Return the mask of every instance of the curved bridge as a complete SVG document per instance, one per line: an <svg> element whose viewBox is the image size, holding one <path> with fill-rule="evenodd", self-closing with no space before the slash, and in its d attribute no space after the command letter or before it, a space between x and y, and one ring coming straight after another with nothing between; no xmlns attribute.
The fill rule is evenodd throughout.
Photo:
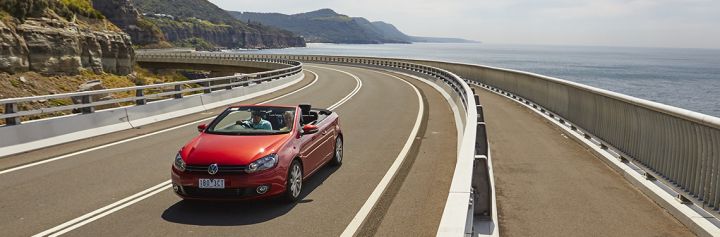
<svg viewBox="0 0 720 237"><path fill-rule="evenodd" d="M500 236L583 236L600 234L606 236L673 236L713 234L713 211L691 203L709 203L708 198L698 199L671 182L681 176L672 176L646 162L646 156L624 147L623 139L613 140L611 125L592 113L617 113L598 106L574 115L576 101L587 101L581 96L595 96L593 105L577 104L584 108L605 103L622 106L615 101L602 101L605 91L587 95L571 88L588 89L554 79L541 81L526 73L469 65L395 59L285 55L246 55L154 52L139 54L139 61L182 64L195 62L227 66L254 65L271 71L162 85L55 96L84 96L83 104L37 111L17 111L17 104L40 98L4 99L6 126L0 128L4 140L0 149L6 156L0 160L1 207L0 226L9 236L38 235L132 235L353 236L458 236L463 235ZM171 192L168 178L170 162L181 145L197 133L194 125L209 120L230 103L312 104L339 112L346 138L345 163L341 168L327 167L307 180L302 202L283 206L273 202L247 203L193 203L182 201ZM717 165L717 121L689 114L699 121L660 111L685 121L709 138L698 137L695 144L705 147L698 159ZM84 114L26 122L19 119L23 115L79 108ZM119 101L92 102L92 93L122 93L130 91L136 95ZM672 201L665 203L652 187L665 188ZM683 206L706 216L684 219ZM95 111L95 106L131 102L113 108ZM559 90L565 94L565 107L558 107ZM688 203L673 202L672 193ZM657 108L640 100L639 106ZM646 143L661 146L663 140ZM605 124L600 128L589 126L597 123ZM718 185L707 177L708 185Z"/></svg>

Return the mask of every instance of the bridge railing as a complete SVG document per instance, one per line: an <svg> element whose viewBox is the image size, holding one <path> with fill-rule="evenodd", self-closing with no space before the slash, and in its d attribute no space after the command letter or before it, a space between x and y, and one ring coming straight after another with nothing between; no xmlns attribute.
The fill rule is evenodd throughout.
<svg viewBox="0 0 720 237"><path fill-rule="evenodd" d="M129 104L144 105L150 100L169 98L180 99L186 94L201 93L207 94L217 90L224 89L229 90L235 87L240 87L252 84L257 84L302 72L302 63L295 61L280 59L254 58L229 59L230 64L238 66L249 63L265 63L261 66L271 67L279 69L255 73L166 83L148 85L78 92L16 98L0 99L0 105L4 107L4 113L0 115L0 119L4 119L6 126L22 124L22 117L39 115L63 111L73 111L85 114L92 113L98 108L116 107ZM190 60L194 61L215 60L219 58L212 56L181 52L162 52L138 52L138 60L158 61L179 60ZM75 103L38 103L41 107L28 110L20 110L22 103L29 103L41 101L56 101L69 99ZM105 97L101 100L97 98Z"/></svg>
<svg viewBox="0 0 720 237"><path fill-rule="evenodd" d="M556 78L521 71L478 65L442 62L420 61L424 63L450 70L465 78L489 86L496 90L511 94L521 100L554 117L559 117L560 122L569 124L571 128L584 133L585 138L595 140L601 148L610 150L617 154L619 160L625 162L630 161L644 170L646 178L651 180L656 178L675 190L680 201L691 201L718 217L720 205L720 118L683 109Z"/></svg>
<svg viewBox="0 0 720 237"><path fill-rule="evenodd" d="M452 72L444 69L401 59L360 57L329 56L313 55L277 55L269 54L265 55L249 54L226 54L226 57L242 57L295 60L309 62L362 65L404 71L412 74L421 74L443 90L450 96L459 116L461 129L460 134L457 160L452 182L438 232L438 236L454 236L478 234L498 236L499 230L497 226L497 216L494 201L494 188L492 176L492 169L487 137L484 131L484 118L478 114L478 102L477 97L464 80ZM478 225L478 220L484 224Z"/></svg>

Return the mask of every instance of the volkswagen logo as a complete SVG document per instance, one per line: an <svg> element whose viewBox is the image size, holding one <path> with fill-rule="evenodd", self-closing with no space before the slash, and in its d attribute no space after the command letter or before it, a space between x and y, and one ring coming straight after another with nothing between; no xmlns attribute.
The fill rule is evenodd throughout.
<svg viewBox="0 0 720 237"><path fill-rule="evenodd" d="M216 164L211 164L208 168L208 173L211 175L213 175L217 173L219 169L218 165Z"/></svg>

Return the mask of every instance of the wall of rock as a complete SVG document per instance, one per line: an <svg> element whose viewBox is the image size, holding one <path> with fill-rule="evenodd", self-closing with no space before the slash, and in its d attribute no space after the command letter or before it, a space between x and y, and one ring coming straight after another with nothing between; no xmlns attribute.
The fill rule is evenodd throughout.
<svg viewBox="0 0 720 237"><path fill-rule="evenodd" d="M76 23L66 21L61 18L54 18L42 17L40 18L29 18L21 23L17 21L11 22L0 22L0 71L11 73L27 71L34 71L44 74L65 74L74 75L79 73L82 68L90 69L97 73L106 72L121 75L131 74L133 68L135 55L129 36L123 32L93 30L86 26L82 26Z"/></svg>
<svg viewBox="0 0 720 237"><path fill-rule="evenodd" d="M137 45L143 45L156 44L165 40L162 33L159 28L144 20L142 16L132 3L130 0L92 0L93 7L104 15L110 21L131 36L133 43Z"/></svg>

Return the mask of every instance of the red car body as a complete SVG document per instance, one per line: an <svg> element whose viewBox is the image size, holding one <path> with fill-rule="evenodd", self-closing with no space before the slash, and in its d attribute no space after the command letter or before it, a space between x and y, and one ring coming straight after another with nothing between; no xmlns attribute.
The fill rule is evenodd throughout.
<svg viewBox="0 0 720 237"><path fill-rule="evenodd" d="M243 105L229 107L226 111L235 108L251 109L255 108L264 109L294 109L294 128L287 133L263 135L236 135L212 134L205 131L208 127L204 125L197 126L201 133L181 148L172 167L171 178L175 193L184 199L223 200L247 200L281 196L285 195L291 201L297 200L299 193L293 197L289 182L292 166L298 162L301 168L300 189L303 180L315 173L326 163L331 162L339 165L342 161L342 135L337 114L326 110L310 109L310 105L291 106ZM249 166L259 159L276 155L277 161L274 167L249 174ZM213 180L224 179L224 188L200 188L200 179ZM177 159L184 161L184 168L179 166ZM215 169L216 173L212 174L211 169ZM220 119L221 115L210 124Z"/></svg>

